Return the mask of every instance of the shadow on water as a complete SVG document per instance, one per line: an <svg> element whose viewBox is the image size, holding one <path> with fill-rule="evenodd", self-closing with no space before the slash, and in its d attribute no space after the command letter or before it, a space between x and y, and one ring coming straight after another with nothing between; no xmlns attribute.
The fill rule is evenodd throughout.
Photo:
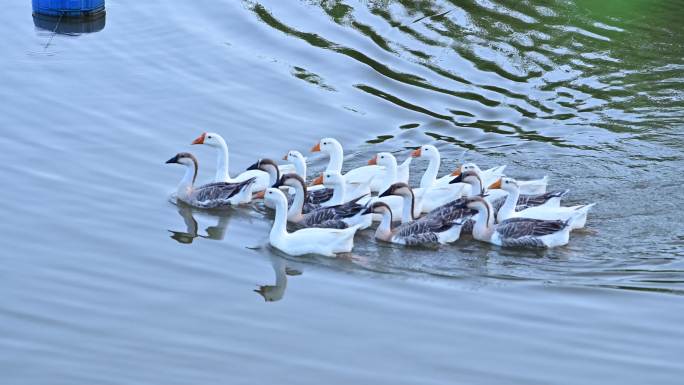
<svg viewBox="0 0 684 385"><path fill-rule="evenodd" d="M198 232L198 223L193 214L193 208L185 203L181 202L177 202L178 214L182 217L186 227L186 231L178 231L168 230L173 235L169 236L180 243L188 244L192 243L194 239L198 237L215 240L223 240L225 236L226 231L229 221L229 216L225 214L219 214L215 215L217 219L217 224L214 226L210 226L205 229L206 235L200 235Z"/></svg>
<svg viewBox="0 0 684 385"><path fill-rule="evenodd" d="M270 260L275 276L275 285L261 285L253 291L262 296L265 302L273 302L281 300L284 296L287 286L288 276L298 276L302 274L301 270L288 267L288 261L285 259L275 255L271 255Z"/></svg>
<svg viewBox="0 0 684 385"><path fill-rule="evenodd" d="M54 34L76 36L83 34L96 33L102 31L106 25L106 16L104 13L99 17L93 19L77 20L66 18L62 18L51 16L46 16L34 14L33 17L34 24L37 29L43 31L48 31Z"/></svg>

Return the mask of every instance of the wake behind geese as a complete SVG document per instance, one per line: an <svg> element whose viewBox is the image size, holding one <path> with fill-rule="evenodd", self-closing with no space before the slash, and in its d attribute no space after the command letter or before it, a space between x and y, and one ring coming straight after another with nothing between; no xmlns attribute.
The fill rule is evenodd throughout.
<svg viewBox="0 0 684 385"><path fill-rule="evenodd" d="M291 233L287 231L287 201L283 192L276 188L270 188L265 191L265 200L271 204L275 209L275 219L269 235L269 241L272 246L290 255L297 256L309 254L316 254L326 256L333 257L338 253L346 253L351 252L353 245L353 241L354 235L361 225L357 225L344 229L312 228L304 228Z"/></svg>
<svg viewBox="0 0 684 385"><path fill-rule="evenodd" d="M249 203L252 197L252 191L256 178L251 178L244 181L235 183L221 182L216 182L197 187L194 187L198 169L198 162L194 155L183 151L167 161L166 164L180 164L186 167L186 171L184 176L178 186L176 195L178 199L192 206L202 208L217 208L229 205L233 205Z"/></svg>

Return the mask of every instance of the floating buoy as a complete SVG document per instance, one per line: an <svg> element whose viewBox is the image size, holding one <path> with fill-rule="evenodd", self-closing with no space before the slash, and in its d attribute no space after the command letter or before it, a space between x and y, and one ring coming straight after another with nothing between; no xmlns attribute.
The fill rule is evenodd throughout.
<svg viewBox="0 0 684 385"><path fill-rule="evenodd" d="M32 0L32 3L34 16L48 16L73 19L85 19L90 20L102 17L105 13L105 0Z"/></svg>

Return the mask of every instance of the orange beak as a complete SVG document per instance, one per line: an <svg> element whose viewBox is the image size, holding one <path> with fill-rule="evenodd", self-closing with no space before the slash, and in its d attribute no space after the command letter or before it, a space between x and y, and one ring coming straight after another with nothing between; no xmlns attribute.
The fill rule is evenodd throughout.
<svg viewBox="0 0 684 385"><path fill-rule="evenodd" d="M459 166L456 170L451 173L451 176L457 176L461 175L461 169Z"/></svg>
<svg viewBox="0 0 684 385"><path fill-rule="evenodd" d="M368 161L368 165L377 165L377 155Z"/></svg>
<svg viewBox="0 0 684 385"><path fill-rule="evenodd" d="M282 159L286 161L288 160L288 154L285 154Z"/></svg>
<svg viewBox="0 0 684 385"><path fill-rule="evenodd" d="M253 199L263 199L265 195L265 191L260 191L254 194L253 195Z"/></svg>
<svg viewBox="0 0 684 385"><path fill-rule="evenodd" d="M204 144L205 136L206 138L206 133L202 133L201 135L194 140L191 144L193 145L200 144Z"/></svg>
<svg viewBox="0 0 684 385"><path fill-rule="evenodd" d="M320 146L320 142L318 143L314 146L311 148L311 152L319 152L321 151Z"/></svg>
<svg viewBox="0 0 684 385"><path fill-rule="evenodd" d="M496 182L492 183L488 188L489 189L501 189L502 181L502 180L500 177Z"/></svg>
<svg viewBox="0 0 684 385"><path fill-rule="evenodd" d="M416 158L421 156L422 152L421 153L421 148L419 148L411 152L411 157Z"/></svg>
<svg viewBox="0 0 684 385"><path fill-rule="evenodd" d="M311 185L313 186L315 185L319 185L323 184L323 174L320 175L312 181Z"/></svg>

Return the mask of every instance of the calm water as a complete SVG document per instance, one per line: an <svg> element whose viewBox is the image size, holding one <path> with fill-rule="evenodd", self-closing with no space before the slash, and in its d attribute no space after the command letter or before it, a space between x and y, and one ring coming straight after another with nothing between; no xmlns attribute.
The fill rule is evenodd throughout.
<svg viewBox="0 0 684 385"><path fill-rule="evenodd" d="M161 1L107 0L106 27L92 34L56 34L34 27L29 0L5 0L0 18L0 159L2 176L0 238L0 375L2 384L343 384L590 384L679 384L684 373L684 239L682 179L684 137L684 2L667 0L579 1ZM201 159L201 180L212 178L215 153L209 148L190 147L188 143L204 130L221 132L229 141L234 174L261 157L280 158L289 148L307 152L320 136L335 136L347 147L349 167L364 164L375 152L390 150L402 161L411 147L432 142L443 152L445 173L465 158L489 166L507 163L510 176L529 178L552 175L552 188L572 188L568 203L598 202L585 231L573 233L570 246L543 252L504 250L468 240L436 250L405 249L374 243L371 230L359 235L354 259L290 258L267 246L270 217L258 206L215 213L174 206L168 199L183 171L163 163L178 151L191 150ZM312 171L323 169L326 160L310 154ZM412 170L416 182L426 164L415 161Z"/></svg>

